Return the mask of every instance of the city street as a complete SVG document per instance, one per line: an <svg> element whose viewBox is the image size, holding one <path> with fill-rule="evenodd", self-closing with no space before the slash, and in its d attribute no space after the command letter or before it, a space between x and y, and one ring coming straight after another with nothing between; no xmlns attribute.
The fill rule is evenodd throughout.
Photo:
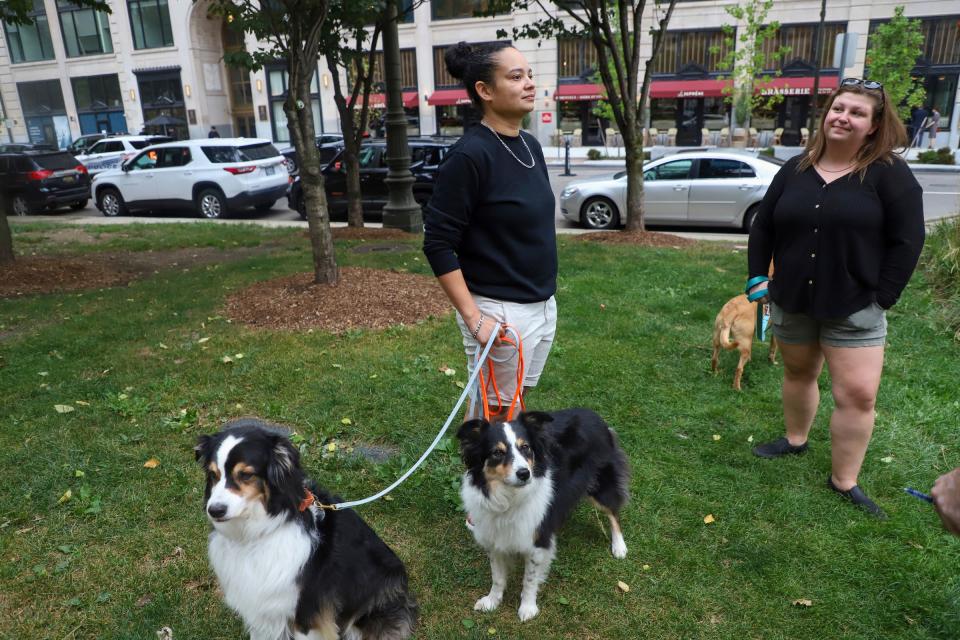
<svg viewBox="0 0 960 640"><path fill-rule="evenodd" d="M924 190L924 215L928 222L960 213L960 172L936 172L919 170L914 173ZM77 211L65 209L36 216L27 216L22 220L73 223L87 223L170 222L193 221L198 219L193 210L181 213L163 213L152 216L131 216L113 219L102 216L91 201L87 208ZM557 229L562 233L575 233L581 230L579 226L561 217L559 206L559 194L567 185L578 181L608 178L621 169L615 166L603 166L580 164L571 166L572 176L563 176L563 166L549 166L549 172L558 204L555 212ZM231 215L229 220L255 223L261 221L271 224L296 226L305 224L294 211L287 208L285 199L281 199L265 215L251 210ZM744 235L729 229L714 229L674 227L659 228L655 230L692 233L699 237L722 239L745 239Z"/></svg>

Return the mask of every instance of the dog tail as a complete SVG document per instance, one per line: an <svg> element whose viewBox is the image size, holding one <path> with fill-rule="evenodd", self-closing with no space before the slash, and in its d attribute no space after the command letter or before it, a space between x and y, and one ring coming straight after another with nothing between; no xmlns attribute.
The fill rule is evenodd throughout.
<svg viewBox="0 0 960 640"><path fill-rule="evenodd" d="M730 336L732 325L730 324L724 323L721 327L719 334L719 343L721 347L728 350L736 348L739 343L735 340L731 341Z"/></svg>

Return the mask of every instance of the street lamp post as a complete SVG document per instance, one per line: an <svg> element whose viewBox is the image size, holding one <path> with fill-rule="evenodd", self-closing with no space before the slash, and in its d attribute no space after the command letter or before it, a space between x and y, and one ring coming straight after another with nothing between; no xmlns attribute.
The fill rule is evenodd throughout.
<svg viewBox="0 0 960 640"><path fill-rule="evenodd" d="M407 121L402 102L399 43L398 34L398 15L397 0L389 0L387 4L386 22L383 31L384 65L387 105L386 115L387 153L386 157L388 172L385 181L388 188L388 200L383 209L383 228L393 228L417 234L423 230L422 210L413 197L412 188L414 178L410 171L410 154L407 136Z"/></svg>

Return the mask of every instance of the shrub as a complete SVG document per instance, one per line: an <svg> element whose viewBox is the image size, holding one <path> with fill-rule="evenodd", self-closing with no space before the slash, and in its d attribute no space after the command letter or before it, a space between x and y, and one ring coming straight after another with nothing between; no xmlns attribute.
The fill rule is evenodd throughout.
<svg viewBox="0 0 960 640"><path fill-rule="evenodd" d="M927 235L922 265L926 276L936 296L942 303L941 310L948 327L953 331L956 339L960 341L960 216L938 223Z"/></svg>
<svg viewBox="0 0 960 640"><path fill-rule="evenodd" d="M587 158L590 160L599 160L603 158L603 154L597 149L592 148L587 151Z"/></svg>
<svg viewBox="0 0 960 640"><path fill-rule="evenodd" d="M955 165L955 158L953 153L947 146L936 150L929 150L918 153L917 163L930 164Z"/></svg>
<svg viewBox="0 0 960 640"><path fill-rule="evenodd" d="M772 146L760 150L758 154L768 156L772 158L775 157L775 151L773 147Z"/></svg>

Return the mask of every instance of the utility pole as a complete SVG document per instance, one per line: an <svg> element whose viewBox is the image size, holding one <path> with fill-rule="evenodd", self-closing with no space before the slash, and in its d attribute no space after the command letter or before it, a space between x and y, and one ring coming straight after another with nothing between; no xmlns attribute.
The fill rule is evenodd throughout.
<svg viewBox="0 0 960 640"><path fill-rule="evenodd" d="M808 119L808 128L812 140L817 118L817 109L821 63L820 60L820 50L823 40L823 31L825 22L826 0L822 0L819 23L815 34L813 46L814 54L814 82L812 90Z"/></svg>
<svg viewBox="0 0 960 640"><path fill-rule="evenodd" d="M412 189L414 178L410 170L410 151L407 136L407 121L402 102L400 60L398 30L398 0L388 0L383 35L384 65L387 105L385 120L386 124L388 173L385 182L388 188L388 200L383 209L383 228L393 228L412 233L420 233L423 229L423 219L421 207L414 199Z"/></svg>

